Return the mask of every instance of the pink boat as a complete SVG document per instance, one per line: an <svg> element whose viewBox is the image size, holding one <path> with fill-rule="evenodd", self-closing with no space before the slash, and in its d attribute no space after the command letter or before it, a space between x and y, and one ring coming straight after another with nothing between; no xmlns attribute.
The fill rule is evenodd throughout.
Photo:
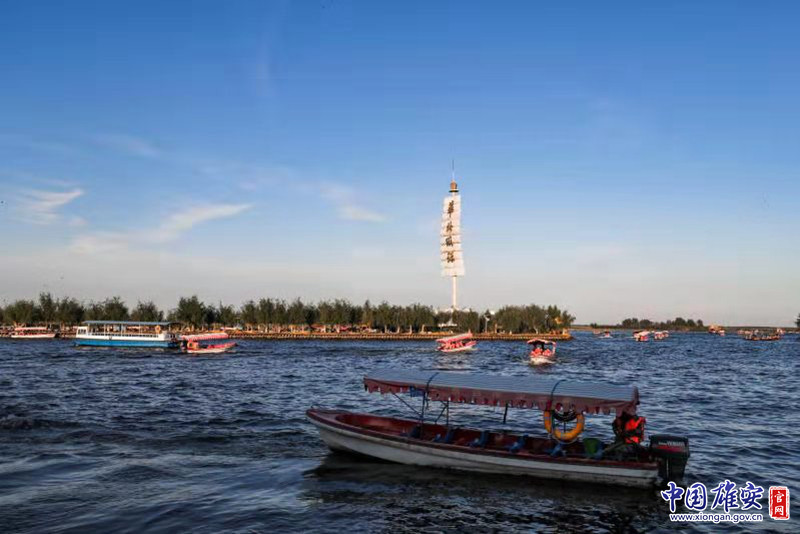
<svg viewBox="0 0 800 534"><path fill-rule="evenodd" d="M57 332L52 331L45 327L16 327L13 331L10 336L11 339L24 339L28 340L33 339L52 339L57 336Z"/></svg>
<svg viewBox="0 0 800 534"><path fill-rule="evenodd" d="M224 333L209 333L211 334L185 335L181 337L183 344L183 350L190 354L217 354L226 352L236 346L235 342L229 340L228 334Z"/></svg>
<svg viewBox="0 0 800 534"><path fill-rule="evenodd" d="M645 331L647 330L643 331L640 331L634 332L633 337L635 341L640 342L648 342L652 333L651 331Z"/></svg>
<svg viewBox="0 0 800 534"><path fill-rule="evenodd" d="M477 341L473 339L473 334L470 332L438 339L436 341L438 345L437 351L445 353L454 353L474 350L477 344Z"/></svg>

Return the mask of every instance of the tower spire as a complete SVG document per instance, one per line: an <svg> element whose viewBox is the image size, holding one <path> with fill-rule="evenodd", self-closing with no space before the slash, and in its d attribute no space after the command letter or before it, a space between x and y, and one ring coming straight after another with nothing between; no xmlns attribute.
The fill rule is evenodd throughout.
<svg viewBox="0 0 800 534"><path fill-rule="evenodd" d="M450 193L458 193L458 189L457 184L455 179L454 160L455 159L451 160L451 176Z"/></svg>

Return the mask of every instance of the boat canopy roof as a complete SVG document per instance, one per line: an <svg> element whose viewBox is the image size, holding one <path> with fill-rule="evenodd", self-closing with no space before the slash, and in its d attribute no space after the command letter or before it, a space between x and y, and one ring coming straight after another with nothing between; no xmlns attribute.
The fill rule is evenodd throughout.
<svg viewBox="0 0 800 534"><path fill-rule="evenodd" d="M125 321L103 320L88 320L83 323L89 325L113 325L136 326L168 326L173 323L166 321Z"/></svg>
<svg viewBox="0 0 800 534"><path fill-rule="evenodd" d="M208 334L185 335L181 336L181 339L188 341L218 340L225 339L229 339L228 333L206 333Z"/></svg>
<svg viewBox="0 0 800 534"><path fill-rule="evenodd" d="M469 339L473 338L473 334L470 332L462 334L459 334L447 337L436 339L437 343L445 343L452 342L460 340Z"/></svg>
<svg viewBox="0 0 800 534"><path fill-rule="evenodd" d="M555 345L557 344L553 341L539 338L534 338L527 341L527 344L532 344L539 343L549 345Z"/></svg>
<svg viewBox="0 0 800 534"><path fill-rule="evenodd" d="M566 410L574 410L583 413L635 413L639 400L638 388L634 386L620 386L603 383L570 381L534 376L515 377L511 376L471 374L456 372L443 372L394 369L375 370L364 377L365 388L370 392L397 393L413 390L427 391L428 397L433 400L490 405L508 405L513 407Z"/></svg>

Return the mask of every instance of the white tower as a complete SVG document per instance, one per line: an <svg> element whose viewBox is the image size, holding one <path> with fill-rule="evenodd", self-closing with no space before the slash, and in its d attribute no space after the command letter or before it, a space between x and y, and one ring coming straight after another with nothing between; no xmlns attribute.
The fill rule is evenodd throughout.
<svg viewBox="0 0 800 534"><path fill-rule="evenodd" d="M452 281L452 312L457 311L457 277L464 276L465 272L462 252L460 223L461 219L461 199L454 175L450 185L450 194L444 198L441 233L441 254L442 276L451 277Z"/></svg>

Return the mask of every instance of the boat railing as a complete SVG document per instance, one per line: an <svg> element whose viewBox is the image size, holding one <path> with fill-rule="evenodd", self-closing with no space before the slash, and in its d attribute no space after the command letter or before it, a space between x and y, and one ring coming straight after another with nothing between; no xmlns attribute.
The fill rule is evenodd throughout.
<svg viewBox="0 0 800 534"><path fill-rule="evenodd" d="M169 332L155 333L150 333L134 332L114 330L105 331L101 330L90 330L86 332L79 332L80 335L90 335L111 336L128 337L151 338L170 338L173 334Z"/></svg>

